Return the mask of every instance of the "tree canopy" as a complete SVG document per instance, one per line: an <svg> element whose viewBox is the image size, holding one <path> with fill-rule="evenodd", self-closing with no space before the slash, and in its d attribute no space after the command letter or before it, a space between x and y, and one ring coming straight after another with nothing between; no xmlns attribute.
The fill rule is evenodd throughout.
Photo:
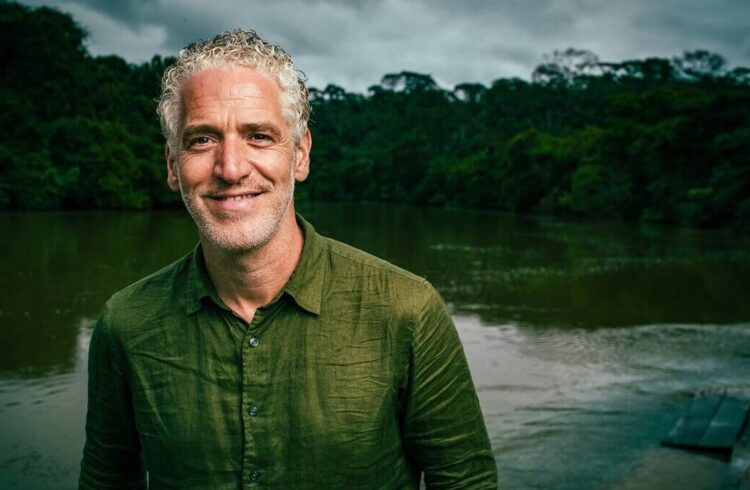
<svg viewBox="0 0 750 490"><path fill-rule="evenodd" d="M307 183L297 187L299 199L401 202L422 205L468 207L528 213L650 221L702 227L732 226L750 231L750 68L730 68L722 56L704 50L686 52L677 57L606 62L585 50L570 49L553 53L534 70L530 81L500 78L489 85L467 82L448 89L440 87L431 75L406 71L386 75L365 94L351 93L333 84L321 89L312 88L313 171ZM116 56L91 57L84 44L85 32L69 15L44 7L36 9L9 2L0 2L0 55L6 68L0 76L0 130L0 207L8 209L146 209L177 205L179 198L164 185L163 142L155 112L161 74L172 60L156 56L148 63L130 64Z"/></svg>

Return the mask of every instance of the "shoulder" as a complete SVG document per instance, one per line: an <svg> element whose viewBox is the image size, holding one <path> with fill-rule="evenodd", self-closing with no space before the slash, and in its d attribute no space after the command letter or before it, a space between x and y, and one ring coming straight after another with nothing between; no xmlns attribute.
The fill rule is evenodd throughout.
<svg viewBox="0 0 750 490"><path fill-rule="evenodd" d="M131 327L142 324L149 319L167 314L182 306L184 302L181 294L187 281L193 254L190 253L171 264L143 278L113 294L105 304L100 315L99 323L106 325L107 329L126 330Z"/></svg>
<svg viewBox="0 0 750 490"><path fill-rule="evenodd" d="M369 276L386 277L392 280L402 282L411 286L423 286L428 283L425 279L389 262L345 243L326 237L324 239L328 244L331 257L331 264L346 269L352 269Z"/></svg>
<svg viewBox="0 0 750 490"><path fill-rule="evenodd" d="M108 302L109 307L131 308L138 307L146 307L173 297L175 287L183 275L186 280L192 260L192 252L171 264L139 280L112 295Z"/></svg>
<svg viewBox="0 0 750 490"><path fill-rule="evenodd" d="M336 290L350 291L352 295L363 295L371 298L375 297L407 313L417 315L426 308L443 303L438 292L426 279L389 262L349 245L330 238L325 238L329 247L331 277L328 285Z"/></svg>

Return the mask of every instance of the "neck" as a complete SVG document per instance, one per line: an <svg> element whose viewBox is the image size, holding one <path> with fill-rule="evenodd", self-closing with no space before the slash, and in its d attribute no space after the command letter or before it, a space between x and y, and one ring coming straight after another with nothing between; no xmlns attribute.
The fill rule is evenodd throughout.
<svg viewBox="0 0 750 490"><path fill-rule="evenodd" d="M255 249L237 252L221 249L201 236L201 241L206 267L218 295L224 303L250 324L256 310L269 302L278 295L292 274L299 261L304 241L303 232L297 224L293 209L290 209L291 219L284 219L277 231L267 243Z"/></svg>

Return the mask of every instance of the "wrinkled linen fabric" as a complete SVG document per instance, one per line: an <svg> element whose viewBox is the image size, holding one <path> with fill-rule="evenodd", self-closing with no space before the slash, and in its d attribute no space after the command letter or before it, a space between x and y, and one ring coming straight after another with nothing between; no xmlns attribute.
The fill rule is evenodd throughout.
<svg viewBox="0 0 750 490"><path fill-rule="evenodd" d="M105 305L94 329L89 350L89 403L79 489L147 488L160 489L324 489L418 489L422 471L428 488L496 489L496 467L467 363L454 324L440 296L427 281L359 250L317 234L311 225L298 216L305 238L299 264L281 293L270 304L258 309L250 325L233 313L217 296L206 271L200 246L177 262L115 294Z"/></svg>

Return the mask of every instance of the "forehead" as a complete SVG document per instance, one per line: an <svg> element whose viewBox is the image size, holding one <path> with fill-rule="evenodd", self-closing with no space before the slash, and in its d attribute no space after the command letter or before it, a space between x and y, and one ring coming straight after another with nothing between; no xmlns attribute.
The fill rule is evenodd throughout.
<svg viewBox="0 0 750 490"><path fill-rule="evenodd" d="M242 66L219 66L203 70L189 77L183 86L181 99L183 110L184 122L197 117L202 118L229 112L235 113L240 112L246 117L255 113L268 117L282 117L282 93L276 81L270 76L256 69Z"/></svg>

